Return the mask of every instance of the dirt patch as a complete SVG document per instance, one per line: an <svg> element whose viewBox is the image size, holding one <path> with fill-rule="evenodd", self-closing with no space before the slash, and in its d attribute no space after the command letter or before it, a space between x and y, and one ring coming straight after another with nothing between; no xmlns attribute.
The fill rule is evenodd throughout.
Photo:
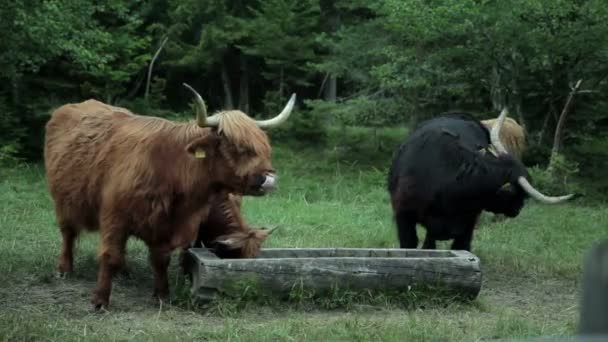
<svg viewBox="0 0 608 342"><path fill-rule="evenodd" d="M485 274L480 297L489 307L510 309L532 318L568 321L579 316L579 303L580 287L577 281L543 277L536 277L532 275L507 275L496 273Z"/></svg>

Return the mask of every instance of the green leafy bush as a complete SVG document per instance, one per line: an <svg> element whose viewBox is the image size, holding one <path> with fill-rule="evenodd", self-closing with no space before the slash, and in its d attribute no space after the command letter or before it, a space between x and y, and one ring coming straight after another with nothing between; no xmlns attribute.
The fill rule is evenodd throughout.
<svg viewBox="0 0 608 342"><path fill-rule="evenodd" d="M584 190L575 180L576 175L579 173L578 163L568 160L562 155L554 155L550 167L546 168L542 168L538 166L528 168L535 187L542 190L544 193L551 194L576 193L583 194Z"/></svg>

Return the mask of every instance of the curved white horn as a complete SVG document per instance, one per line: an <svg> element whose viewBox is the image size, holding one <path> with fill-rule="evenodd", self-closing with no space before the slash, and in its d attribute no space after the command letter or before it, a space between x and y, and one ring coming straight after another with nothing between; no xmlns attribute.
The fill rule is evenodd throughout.
<svg viewBox="0 0 608 342"><path fill-rule="evenodd" d="M196 90L186 83L182 84L191 91L192 91L195 96L196 101L197 105L197 112L196 116L197 120L197 124L201 127L218 126L216 121L210 122L209 118L207 118L207 112L205 103L200 94Z"/></svg>
<svg viewBox="0 0 608 342"><path fill-rule="evenodd" d="M547 196L541 193L537 190L530 184L526 178L521 176L518 178L518 182L521 186L530 196L543 203L550 204L555 204L563 202L573 197L575 194L571 194L562 196Z"/></svg>
<svg viewBox="0 0 608 342"><path fill-rule="evenodd" d="M270 128L278 126L287 120L291 113L293 109L295 102L296 98L296 94L294 92L287 104L281 112L281 113L271 119L265 120L256 120L257 125L261 128Z"/></svg>
<svg viewBox="0 0 608 342"><path fill-rule="evenodd" d="M495 147L499 154L508 154L508 152L500 140L500 131L505 120L507 116L508 112L506 106L501 112L490 132L490 139L492 144Z"/></svg>
<svg viewBox="0 0 608 342"><path fill-rule="evenodd" d="M219 125L219 116L217 114L207 117L206 121L206 125L209 127L218 127Z"/></svg>

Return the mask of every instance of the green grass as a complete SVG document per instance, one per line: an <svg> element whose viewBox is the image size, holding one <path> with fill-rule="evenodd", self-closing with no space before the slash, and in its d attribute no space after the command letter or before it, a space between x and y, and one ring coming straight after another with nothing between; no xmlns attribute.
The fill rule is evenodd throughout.
<svg viewBox="0 0 608 342"><path fill-rule="evenodd" d="M545 206L530 202L517 218L494 223L489 215L484 215L473 242L473 252L481 258L484 276L481 294L473 303L422 299L415 305L405 307L382 297L360 302L351 298L333 298L334 304L260 303L243 299L221 301L205 310L174 294L174 301L161 306L151 298L152 278L144 245L133 239L129 242L127 260L131 276L118 276L113 287L110 312L90 315L86 310L95 281L97 267L95 258L97 234L86 234L80 240L76 252L75 275L62 281L53 277L61 240L40 165L27 165L18 168L0 170L0 330L2 340L186 340L253 341L270 340L427 341L478 340L484 338L575 334L578 317L578 291L584 253L592 244L608 235L608 208L576 202L558 206ZM246 218L254 225L276 224L282 226L267 242L266 247L398 247L385 185L386 173L392 152L404 135L402 131L394 130L378 137L383 146L376 151L377 144L356 131L344 138L348 147L334 143L340 131L332 132L333 143L323 149L310 146L294 148L276 141L273 159L280 174L279 191L263 198L245 198L244 207ZM173 291L177 265L171 266ZM446 241L439 248L450 248Z"/></svg>

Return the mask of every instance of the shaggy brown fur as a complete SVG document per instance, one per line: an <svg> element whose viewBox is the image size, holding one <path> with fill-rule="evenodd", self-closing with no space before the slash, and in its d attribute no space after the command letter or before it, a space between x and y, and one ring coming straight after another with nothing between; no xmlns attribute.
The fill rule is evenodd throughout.
<svg viewBox="0 0 608 342"><path fill-rule="evenodd" d="M258 229L254 229L246 224L241 214L241 209L242 197L229 194L224 201L213 203L217 204L213 214L209 215L209 219L199 227L199 237L204 245L214 249L216 254L221 257L228 258L252 258L257 256L261 247L261 243L266 239L267 235L265 231Z"/></svg>
<svg viewBox="0 0 608 342"><path fill-rule="evenodd" d="M218 133L223 134L237 146L250 150L259 155L269 155L271 150L267 136L264 131L260 130L254 120L244 115L239 111L232 110L230 111L224 111L219 113L219 128Z"/></svg>
<svg viewBox="0 0 608 342"><path fill-rule="evenodd" d="M523 154L525 149L525 139L526 139L524 130L514 119L510 118L506 118L504 124L500 133L500 139L503 144L510 154L521 160ZM481 121L484 126L490 131L494 125L497 119L490 119Z"/></svg>
<svg viewBox="0 0 608 342"><path fill-rule="evenodd" d="M205 247L210 249L214 254L220 258L254 258L258 256L262 245L271 232L270 230L253 228L246 223L241 213L242 196L230 194L223 198L213 202L207 219L200 224L198 236L192 247ZM186 276L192 280L191 275L188 270L192 268L194 260L182 254L181 265Z"/></svg>
<svg viewBox="0 0 608 342"><path fill-rule="evenodd" d="M506 118L502 127L499 138L509 153L513 156L522 161L522 157L525 150L525 131L513 118ZM482 124L490 131L496 123L496 119L490 119L486 120L481 120ZM500 214L496 214L492 217L494 221L499 221L505 218Z"/></svg>
<svg viewBox="0 0 608 342"><path fill-rule="evenodd" d="M167 268L170 260L170 252L177 248L187 248L196 238L200 222L205 221L213 204L224 200L229 192L252 195L263 195L259 181L273 172L270 156L271 150L266 134L244 113L235 110L221 113L219 129L198 127L196 123L174 123L163 119L136 115L123 108L110 106L95 100L89 100L81 103L64 105L55 110L47 124L44 150L47 179L63 241L58 270L62 275L73 270L73 243L82 229L100 232L98 283L91 302L94 309L108 306L113 275L123 266L126 242L130 235L142 240L148 245L155 276L155 295L163 297L168 294Z"/></svg>
<svg viewBox="0 0 608 342"><path fill-rule="evenodd" d="M242 216L241 209L242 197L237 195L229 194L224 200L220 201L214 202L208 217L199 227L199 235L194 246L204 246L212 249L219 258L253 258L257 256L260 250L262 244L268 236L269 230L253 228L247 224Z"/></svg>

